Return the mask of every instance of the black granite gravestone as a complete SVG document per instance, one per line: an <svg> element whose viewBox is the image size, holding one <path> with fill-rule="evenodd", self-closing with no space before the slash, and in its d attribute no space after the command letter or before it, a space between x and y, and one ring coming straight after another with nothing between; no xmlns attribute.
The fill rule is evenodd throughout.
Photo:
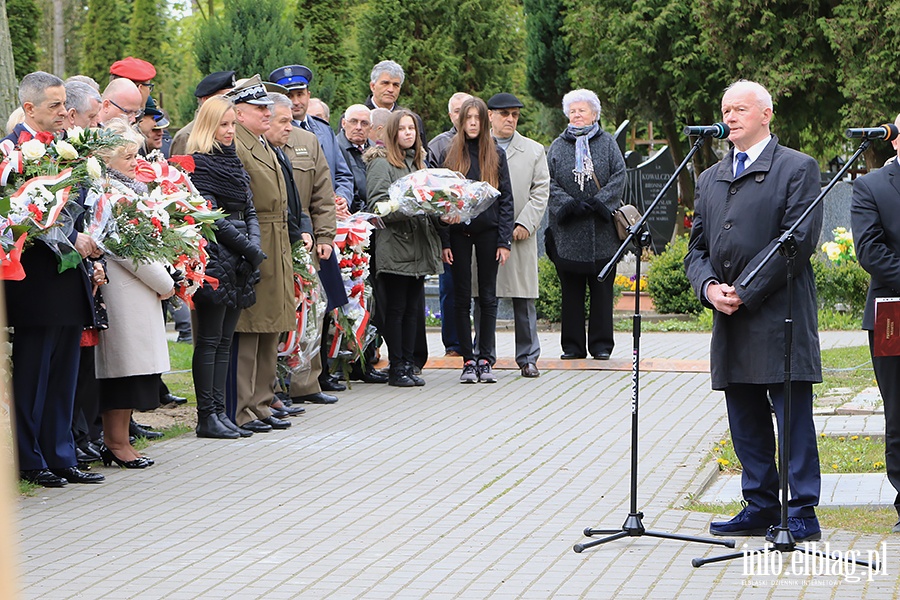
<svg viewBox="0 0 900 600"><path fill-rule="evenodd" d="M623 202L636 206L643 215L675 171L674 161L668 146L664 146L650 158L637 166L626 170L626 187ZM671 239L674 231L678 204L677 185L673 184L654 209L647 222L651 230L653 252L658 254L664 250L666 245Z"/></svg>

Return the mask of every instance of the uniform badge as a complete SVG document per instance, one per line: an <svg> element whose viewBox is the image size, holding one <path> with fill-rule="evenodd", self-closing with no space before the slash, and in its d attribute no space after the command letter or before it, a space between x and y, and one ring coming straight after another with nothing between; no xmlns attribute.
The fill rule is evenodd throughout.
<svg viewBox="0 0 900 600"><path fill-rule="evenodd" d="M296 147L295 149L294 147L295 154L298 156L304 157L308 157L309 155L308 149L305 147Z"/></svg>

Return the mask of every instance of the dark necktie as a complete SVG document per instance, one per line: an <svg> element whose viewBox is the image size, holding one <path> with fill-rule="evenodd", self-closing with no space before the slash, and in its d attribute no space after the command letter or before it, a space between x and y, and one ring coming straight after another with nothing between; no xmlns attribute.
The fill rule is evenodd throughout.
<svg viewBox="0 0 900 600"><path fill-rule="evenodd" d="M748 158L748 154L744 152L739 152L736 156L738 160L737 165L735 171L735 178L741 175L745 168L745 162Z"/></svg>
<svg viewBox="0 0 900 600"><path fill-rule="evenodd" d="M310 131L310 127L309 126L308 121L304 120L300 122L300 127L305 130Z"/></svg>

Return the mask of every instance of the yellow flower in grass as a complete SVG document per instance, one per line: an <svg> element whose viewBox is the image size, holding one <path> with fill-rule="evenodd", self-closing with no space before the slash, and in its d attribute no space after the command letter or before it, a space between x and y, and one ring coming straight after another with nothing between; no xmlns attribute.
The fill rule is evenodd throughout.
<svg viewBox="0 0 900 600"><path fill-rule="evenodd" d="M722 467L727 467L730 463L730 461L724 458L719 457L721 458L716 459L721 468Z"/></svg>
<svg viewBox="0 0 900 600"><path fill-rule="evenodd" d="M867 436L863 439L866 441L871 441L871 437L869 436Z"/></svg>
<svg viewBox="0 0 900 600"><path fill-rule="evenodd" d="M845 437L843 436L839 436L838 440L842 442L845 441Z"/></svg>
<svg viewBox="0 0 900 600"><path fill-rule="evenodd" d="M719 444L720 446L724 446L727 445L727 440L720 440Z"/></svg>
<svg viewBox="0 0 900 600"><path fill-rule="evenodd" d="M834 463L831 465L832 469L837 470L839 467L840 466L836 463Z"/></svg>
<svg viewBox="0 0 900 600"><path fill-rule="evenodd" d="M880 461L876 461L873 463L873 467L876 469L881 469L885 467L884 462Z"/></svg>
<svg viewBox="0 0 900 600"><path fill-rule="evenodd" d="M858 435L854 435L849 438L854 441L855 441L859 439L859 437Z"/></svg>

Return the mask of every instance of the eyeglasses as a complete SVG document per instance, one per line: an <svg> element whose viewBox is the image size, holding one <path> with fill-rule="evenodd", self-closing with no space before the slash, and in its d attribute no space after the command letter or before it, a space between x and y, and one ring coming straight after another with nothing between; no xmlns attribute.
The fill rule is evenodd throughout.
<svg viewBox="0 0 900 600"><path fill-rule="evenodd" d="M125 114L130 116L134 116L136 117L144 111L140 109L136 110L132 109L126 109L110 99L109 98L109 102L116 107Z"/></svg>
<svg viewBox="0 0 900 600"><path fill-rule="evenodd" d="M350 119L346 121L353 127L359 126L364 128L371 126L371 122L366 120Z"/></svg>
<svg viewBox="0 0 900 600"><path fill-rule="evenodd" d="M499 109L498 111L501 117L505 118L511 116L515 119L518 119L520 115L520 111L516 110L514 111L503 109Z"/></svg>
<svg viewBox="0 0 900 600"><path fill-rule="evenodd" d="M155 86L155 84L151 82L141 82L136 84L136 85L146 87L152 92Z"/></svg>

